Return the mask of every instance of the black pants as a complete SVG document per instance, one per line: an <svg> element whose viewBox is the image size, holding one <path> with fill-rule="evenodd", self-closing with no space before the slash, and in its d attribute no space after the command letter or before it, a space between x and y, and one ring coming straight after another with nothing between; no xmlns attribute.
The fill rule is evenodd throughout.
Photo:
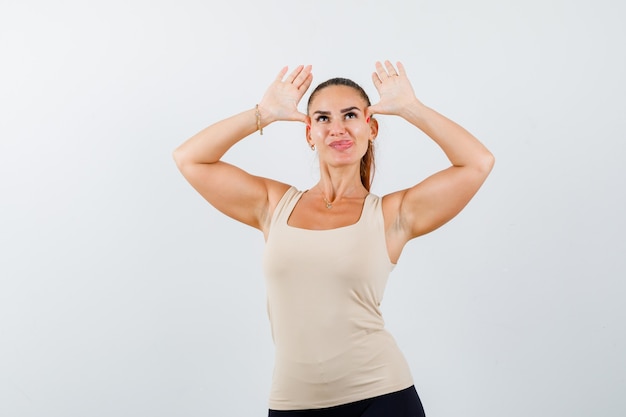
<svg viewBox="0 0 626 417"><path fill-rule="evenodd" d="M414 386L412 386L404 390L350 403L326 408L316 409L287 411L279 410L269 410L268 417L425 417L423 407Z"/></svg>

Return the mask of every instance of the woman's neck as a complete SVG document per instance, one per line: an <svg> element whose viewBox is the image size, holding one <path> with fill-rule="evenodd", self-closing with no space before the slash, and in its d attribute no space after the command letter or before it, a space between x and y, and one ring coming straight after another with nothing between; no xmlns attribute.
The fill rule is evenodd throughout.
<svg viewBox="0 0 626 417"><path fill-rule="evenodd" d="M363 198L369 193L362 183L360 177L351 176L325 175L322 171L318 184L312 189L319 191L328 203L332 203L343 198Z"/></svg>

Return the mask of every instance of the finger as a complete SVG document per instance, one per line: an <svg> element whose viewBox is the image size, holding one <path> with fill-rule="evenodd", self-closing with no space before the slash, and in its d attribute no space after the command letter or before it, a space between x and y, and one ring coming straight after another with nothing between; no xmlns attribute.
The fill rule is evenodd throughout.
<svg viewBox="0 0 626 417"><path fill-rule="evenodd" d="M306 124L310 124L310 121L307 115L303 113L299 112L296 112L294 116L294 121L298 121L302 122Z"/></svg>
<svg viewBox="0 0 626 417"><path fill-rule="evenodd" d="M302 71L299 72L299 73L293 82L294 85L299 89L301 85L305 82L309 76L310 75L312 66L310 65L305 66L307 67L303 67Z"/></svg>
<svg viewBox="0 0 626 417"><path fill-rule="evenodd" d="M300 73L302 70L304 66L302 65L298 65L289 75L285 81L289 83L293 83L296 78Z"/></svg>
<svg viewBox="0 0 626 417"><path fill-rule="evenodd" d="M378 107L376 103L375 105L369 106L366 110L366 117L370 117L378 113Z"/></svg>
<svg viewBox="0 0 626 417"><path fill-rule="evenodd" d="M302 84L298 88L302 95L303 94L307 91L311 84L313 79L313 76L310 72L307 77Z"/></svg>
<svg viewBox="0 0 626 417"><path fill-rule="evenodd" d="M398 75L397 71L389 60L386 60L385 63L386 70L390 76L394 76Z"/></svg>
<svg viewBox="0 0 626 417"><path fill-rule="evenodd" d="M276 81L282 81L282 80L284 76L288 70L288 66L284 66L279 73L276 78Z"/></svg>
<svg viewBox="0 0 626 417"><path fill-rule="evenodd" d="M378 88L382 82L377 72L373 72L372 75L372 80L374 84L374 85L378 90Z"/></svg>
<svg viewBox="0 0 626 417"><path fill-rule="evenodd" d="M405 68L403 64L399 61L396 63L398 70L398 74L402 76L405 76L406 74Z"/></svg>
<svg viewBox="0 0 626 417"><path fill-rule="evenodd" d="M377 61L375 65L376 67L376 72L380 81L381 81L388 76L387 72L380 61Z"/></svg>

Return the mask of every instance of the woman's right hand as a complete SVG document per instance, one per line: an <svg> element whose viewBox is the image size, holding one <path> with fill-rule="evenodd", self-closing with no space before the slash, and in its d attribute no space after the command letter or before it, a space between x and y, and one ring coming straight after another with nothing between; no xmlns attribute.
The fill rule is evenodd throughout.
<svg viewBox="0 0 626 417"><path fill-rule="evenodd" d="M297 107L301 99L311 84L313 77L311 72L312 66L299 65L283 80L288 70L288 67L284 67L267 90L258 105L263 127L275 121L299 121L307 123L308 119L307 115L299 111Z"/></svg>

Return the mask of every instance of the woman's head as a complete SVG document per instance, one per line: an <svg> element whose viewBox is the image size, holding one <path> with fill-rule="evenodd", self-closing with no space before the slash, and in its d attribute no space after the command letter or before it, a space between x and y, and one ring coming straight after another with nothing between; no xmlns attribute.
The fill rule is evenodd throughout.
<svg viewBox="0 0 626 417"><path fill-rule="evenodd" d="M313 125L317 122L330 123L329 118L332 118L328 103L336 98L344 100L346 108L341 105L341 119L343 124L338 128L343 129L352 129L349 120L354 120L358 123L365 121L367 130L355 128L357 134L367 134L365 149L360 161L360 177L363 185L369 192L374 172L374 157L373 140L377 132L377 124L375 120L371 120L367 111L371 103L367 94L362 87L353 81L345 78L332 78L318 85L312 92L308 100L307 111ZM326 97L327 92L334 95L330 98ZM318 109L318 102L322 108Z"/></svg>

